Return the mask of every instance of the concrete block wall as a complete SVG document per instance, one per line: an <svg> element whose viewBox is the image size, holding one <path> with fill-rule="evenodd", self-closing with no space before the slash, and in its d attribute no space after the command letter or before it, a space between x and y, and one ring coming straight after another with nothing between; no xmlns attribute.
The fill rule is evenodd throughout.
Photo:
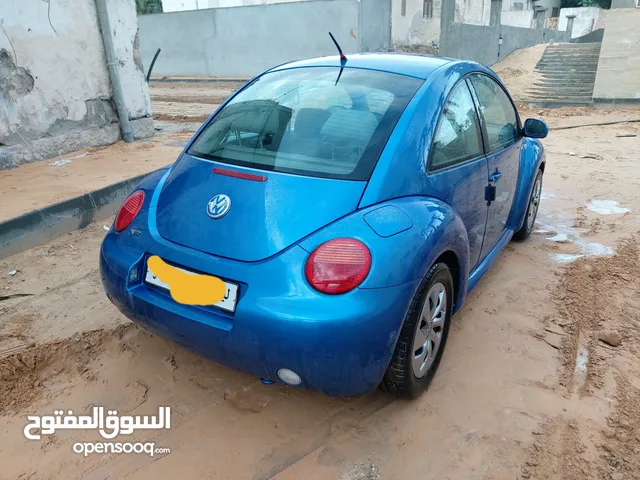
<svg viewBox="0 0 640 480"><path fill-rule="evenodd" d="M502 25L524 28L532 28L534 25L534 10L528 10L516 11L512 10L508 11L503 10L501 14L501 21Z"/></svg>
<svg viewBox="0 0 640 480"><path fill-rule="evenodd" d="M107 0L107 9L113 36L115 52L120 64L120 77L130 120L150 116L152 111L145 71L139 51L139 30L135 0Z"/></svg>
<svg viewBox="0 0 640 480"><path fill-rule="evenodd" d="M293 60L338 53L327 32L332 32L346 53L389 49L391 45L391 0L317 0L310 1L142 15L138 19L140 27L140 50L144 66L147 70L158 47L162 49L153 70L153 75L171 75L233 77L250 77L275 65Z"/></svg>
<svg viewBox="0 0 640 480"><path fill-rule="evenodd" d="M569 42L569 34L555 30L519 28L502 25L498 27L485 27L473 25L453 24L447 28L446 36L441 39L440 55L475 61L489 67L516 50L552 41L559 42ZM502 38L503 44L498 48L500 35Z"/></svg>
<svg viewBox="0 0 640 480"><path fill-rule="evenodd" d="M600 15L602 10L597 7L579 7L575 8L561 8L558 23L558 30L565 31L567 30L568 22L567 16L575 16L571 34L571 38L576 38L581 37L590 33L594 30L598 28Z"/></svg>
<svg viewBox="0 0 640 480"><path fill-rule="evenodd" d="M22 0L18 2L4 2L0 14L0 21L6 34L0 30L0 169L13 167L26 162L51 158L84 148L112 143L120 138L118 122L94 0L57 0L49 4L40 0ZM122 66L121 74L130 118L139 119L145 128L136 130L149 134L153 133L149 96L144 76L136 59L136 40L137 24L134 0L109 0L109 6L114 43Z"/></svg>
<svg viewBox="0 0 640 480"><path fill-rule="evenodd" d="M593 96L595 102L640 103L640 8L631 8L629 9L613 9L608 12L607 23L604 34L597 71Z"/></svg>
<svg viewBox="0 0 640 480"><path fill-rule="evenodd" d="M629 8L633 8L636 7L637 1L638 0L612 0L611 9Z"/></svg>
<svg viewBox="0 0 640 480"><path fill-rule="evenodd" d="M455 0L455 22L476 25L481 25L488 26L490 23L491 0ZM448 2L452 0L444 0Z"/></svg>
<svg viewBox="0 0 640 480"><path fill-rule="evenodd" d="M214 8L219 8L254 5L264 4L283 3L301 0L162 0L162 12L168 12L183 11L203 9ZM306 0L310 2L314 0Z"/></svg>
<svg viewBox="0 0 640 480"><path fill-rule="evenodd" d="M359 9L358 28L360 32L359 41L359 52L368 52L385 51L391 49L391 19L392 13L391 0L358 0ZM320 36L318 46L319 47L322 41Z"/></svg>
<svg viewBox="0 0 640 480"><path fill-rule="evenodd" d="M442 0L433 0L432 17L424 17L424 0L392 0L392 41L394 47L399 48L410 46L424 45L429 46L434 44L438 44L440 36L440 15Z"/></svg>
<svg viewBox="0 0 640 480"><path fill-rule="evenodd" d="M502 0L492 0L491 25L486 26L462 24L455 21L455 11L453 2L443 4L441 15L441 30L440 55L450 57L475 61L487 66L491 66L517 49L526 48L534 45L552 42L570 42L570 33L546 29L520 28L501 24ZM502 37L502 45L498 44Z"/></svg>

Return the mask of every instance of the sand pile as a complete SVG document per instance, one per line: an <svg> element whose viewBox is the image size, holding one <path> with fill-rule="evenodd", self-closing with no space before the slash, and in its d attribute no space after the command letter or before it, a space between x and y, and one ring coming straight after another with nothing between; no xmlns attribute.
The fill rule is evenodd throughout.
<svg viewBox="0 0 640 480"><path fill-rule="evenodd" d="M539 73L534 69L540 60L548 44L542 44L524 49L517 50L506 57L501 61L490 67L498 74L507 87L514 100L519 100L527 98L525 92L539 79Z"/></svg>

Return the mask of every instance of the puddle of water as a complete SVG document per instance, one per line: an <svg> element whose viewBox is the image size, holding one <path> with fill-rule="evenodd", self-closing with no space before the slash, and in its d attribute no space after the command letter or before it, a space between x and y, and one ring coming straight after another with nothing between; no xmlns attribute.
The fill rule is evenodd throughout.
<svg viewBox="0 0 640 480"><path fill-rule="evenodd" d="M575 244L579 246L584 254L590 256L607 256L612 255L616 252L609 247L605 245L593 242L583 242L579 240L575 240Z"/></svg>
<svg viewBox="0 0 640 480"><path fill-rule="evenodd" d="M577 353L576 360L576 372L587 374L587 368L589 356L588 352L584 346L580 346Z"/></svg>
<svg viewBox="0 0 640 480"><path fill-rule="evenodd" d="M552 256L553 260L557 263L562 264L570 263L584 256L583 254L553 254Z"/></svg>
<svg viewBox="0 0 640 480"><path fill-rule="evenodd" d="M564 233L557 233L557 234L551 237L548 237L547 240L551 241L558 242L562 243L567 241L568 239L568 235Z"/></svg>
<svg viewBox="0 0 640 480"><path fill-rule="evenodd" d="M587 376L587 367L589 358L589 354L586 348L581 344L578 349L576 357L576 364L574 378L574 392L579 392L585 384Z"/></svg>
<svg viewBox="0 0 640 480"><path fill-rule="evenodd" d="M558 212L550 213L541 208L538 214L539 229L535 231L541 233L545 233L550 235L547 240L559 243L572 243L581 250L579 253L555 253L551 255L553 260L557 263L563 264L570 263L584 256L605 256L612 255L616 252L608 246L599 243L583 241L580 236L587 230L570 226L574 221L573 217L565 209Z"/></svg>
<svg viewBox="0 0 640 480"><path fill-rule="evenodd" d="M622 214L632 211L628 208L620 207L619 202L611 200L594 200L587 204L587 208L592 211L602 215Z"/></svg>

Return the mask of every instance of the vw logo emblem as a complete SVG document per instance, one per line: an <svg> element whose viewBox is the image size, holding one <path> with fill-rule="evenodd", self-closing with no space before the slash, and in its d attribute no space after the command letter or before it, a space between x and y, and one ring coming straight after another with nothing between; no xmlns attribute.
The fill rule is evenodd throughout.
<svg viewBox="0 0 640 480"><path fill-rule="evenodd" d="M218 219L226 215L229 211L231 207L231 200L227 195L223 194L216 194L208 203L206 209L207 213L210 217L214 219Z"/></svg>

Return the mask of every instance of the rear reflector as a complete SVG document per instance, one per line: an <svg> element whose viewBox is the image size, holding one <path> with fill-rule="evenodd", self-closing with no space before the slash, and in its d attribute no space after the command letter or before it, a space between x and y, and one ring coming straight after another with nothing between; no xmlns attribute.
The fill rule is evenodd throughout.
<svg viewBox="0 0 640 480"><path fill-rule="evenodd" d="M145 196L144 191L138 190L132 194L125 200L116 217L115 224L115 231L120 232L127 228L133 221L141 210Z"/></svg>
<svg viewBox="0 0 640 480"><path fill-rule="evenodd" d="M308 259L305 268L305 274L308 281L315 289L323 293L332 294L341 294L352 290L362 283L370 271L371 263L371 255L367 247L361 242L355 239L347 238L329 240L315 249Z"/></svg>
<svg viewBox="0 0 640 480"><path fill-rule="evenodd" d="M254 181L263 182L267 180L267 176L253 174L232 170L225 169L217 167L213 169L213 173L242 179Z"/></svg>

